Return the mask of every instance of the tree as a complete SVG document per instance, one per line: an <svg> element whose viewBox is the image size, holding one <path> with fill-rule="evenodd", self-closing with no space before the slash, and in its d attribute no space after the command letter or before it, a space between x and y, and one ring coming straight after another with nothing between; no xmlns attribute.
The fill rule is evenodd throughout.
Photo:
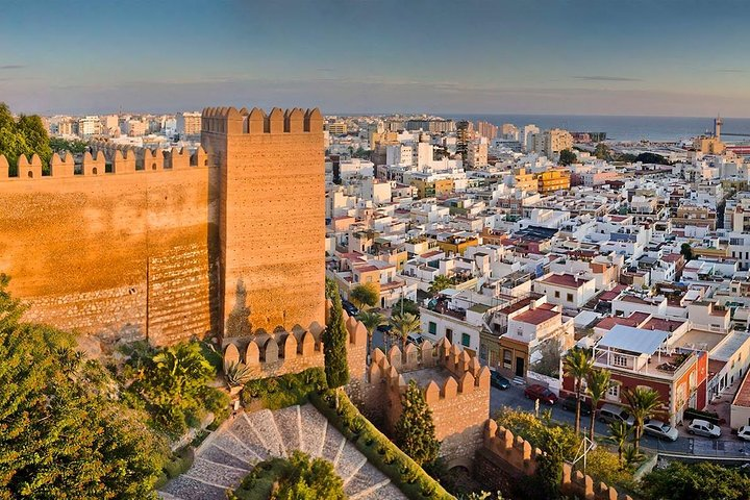
<svg viewBox="0 0 750 500"><path fill-rule="evenodd" d="M623 455L626 445L631 433L631 429L626 422L618 421L609 425L610 436L608 437L609 441L616 445L618 450L618 460L621 467L623 466Z"/></svg>
<svg viewBox="0 0 750 500"><path fill-rule="evenodd" d="M750 479L738 469L726 467L708 461L689 464L678 461L672 461L665 469L655 469L646 475L642 481L642 488L647 500L677 500L690 499L713 500L747 500L750 489Z"/></svg>
<svg viewBox="0 0 750 500"><path fill-rule="evenodd" d="M602 143L598 143L595 148L594 154L597 159L609 161L612 160L612 156L610 148L606 144Z"/></svg>
<svg viewBox="0 0 750 500"><path fill-rule="evenodd" d="M372 340L375 329L380 326L385 324L386 320L385 316L378 312L371 310L365 310L360 312L357 317L363 324L367 330L368 335L367 352L368 361L372 350Z"/></svg>
<svg viewBox="0 0 750 500"><path fill-rule="evenodd" d="M377 305L379 300L379 293L374 284L370 283L357 285L350 293L349 298L354 305L359 309L365 309L368 307L373 307Z"/></svg>
<svg viewBox="0 0 750 500"><path fill-rule="evenodd" d="M324 356L326 380L329 388L335 389L338 397L338 388L347 384L349 380L349 375L347 357L347 347L349 335L346 329L343 314L341 299L337 289L332 295L332 305L330 314L329 323L323 333L322 337Z"/></svg>
<svg viewBox="0 0 750 500"><path fill-rule="evenodd" d="M687 261L688 261L692 260L694 256L693 253L691 246L687 243L683 243L681 246L680 253L685 259Z"/></svg>
<svg viewBox="0 0 750 500"><path fill-rule="evenodd" d="M292 456L289 461L290 465L285 474L280 480L278 493L272 494L272 498L280 500L311 500L322 499L343 500L347 498L344 492L343 481L335 471L332 463L322 458L316 458L312 459L307 455L297 450L293 452Z"/></svg>
<svg viewBox="0 0 750 500"><path fill-rule="evenodd" d="M559 377L561 354L561 350L562 348L559 339L554 338L542 344L539 351L541 355L540 359L536 361L532 367L533 371L540 374L555 378Z"/></svg>
<svg viewBox="0 0 750 500"><path fill-rule="evenodd" d="M74 154L82 154L86 152L88 148L88 146L86 142L78 140L68 140L57 137L52 137L50 140L50 147L53 152L70 152Z"/></svg>
<svg viewBox="0 0 750 500"><path fill-rule="evenodd" d="M409 299L401 298L391 307L392 315L399 315L403 312L404 313L409 313L419 318L420 314L419 307L417 303Z"/></svg>
<svg viewBox="0 0 750 500"><path fill-rule="evenodd" d="M107 372L98 362L84 359L76 354L76 343L71 335L49 327L19 322L22 306L7 292L8 276L0 275L0 383L2 390L0 405L0 499L29 498L44 500L64 498L99 499L131 499L154 498L153 486L169 453L166 441L145 426L146 417L141 411L130 409L110 396L114 384Z"/></svg>
<svg viewBox="0 0 750 500"><path fill-rule="evenodd" d="M29 116L21 115L17 121L6 104L0 102L0 155L5 155L13 172L17 169L18 157L23 154L29 156L37 153L40 157L47 172L48 164L52 154L48 136L40 117L35 115Z"/></svg>
<svg viewBox="0 0 750 500"><path fill-rule="evenodd" d="M440 447L440 443L436 440L435 427L432 416L432 411L425 401L423 393L415 381L411 380L401 399L402 412L396 423L394 431L395 443L420 466L431 464L437 459Z"/></svg>
<svg viewBox="0 0 750 500"><path fill-rule="evenodd" d="M559 161L560 165L567 166L577 162L578 159L575 153L569 149L563 149L560 153Z"/></svg>
<svg viewBox="0 0 750 500"><path fill-rule="evenodd" d="M635 429L634 442L635 451L639 450L640 439L643 431L643 426L646 420L652 417L661 404L659 393L650 388L642 387L635 387L637 388L625 391L625 397L629 410L635 421L634 426Z"/></svg>
<svg viewBox="0 0 750 500"><path fill-rule="evenodd" d="M582 386L582 382L591 370L592 366L591 352L587 349L573 348L565 356L563 362L564 374L574 379L574 390L576 398L575 432L579 435L580 429L581 406Z"/></svg>
<svg viewBox="0 0 750 500"><path fill-rule="evenodd" d="M611 372L605 369L597 370L592 369L586 378L587 382L586 391L591 399L590 427L589 432L589 438L593 443L595 432L595 425L596 411L598 404L605 396L610 386Z"/></svg>
<svg viewBox="0 0 750 500"><path fill-rule="evenodd" d="M391 317L390 323L393 329L393 334L400 337L402 353L405 352L408 336L411 334L417 333L421 331L421 323L419 318L410 313L406 312L402 315L398 314Z"/></svg>
<svg viewBox="0 0 750 500"><path fill-rule="evenodd" d="M668 165L671 163L663 156L658 154L647 152L645 152L638 155L635 159L636 161L648 164L657 164Z"/></svg>
<svg viewBox="0 0 750 500"><path fill-rule="evenodd" d="M430 294L436 295L442 291L446 289L452 287L453 283L451 279L444 275L438 275L432 282L428 290Z"/></svg>

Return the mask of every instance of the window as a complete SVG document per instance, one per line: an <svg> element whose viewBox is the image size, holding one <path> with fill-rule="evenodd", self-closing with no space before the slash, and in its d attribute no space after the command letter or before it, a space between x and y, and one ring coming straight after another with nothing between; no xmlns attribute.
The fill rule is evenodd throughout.
<svg viewBox="0 0 750 500"><path fill-rule="evenodd" d="M607 393L607 399L614 400L619 400L620 396L620 382L611 381Z"/></svg>
<svg viewBox="0 0 750 500"><path fill-rule="evenodd" d="M484 344L480 344L479 355L480 360L484 361L486 364L487 360L487 356L488 350L486 345Z"/></svg>
<svg viewBox="0 0 750 500"><path fill-rule="evenodd" d="M623 367L627 367L628 361L626 356L615 354L613 357L613 364L614 366Z"/></svg>
<svg viewBox="0 0 750 500"><path fill-rule="evenodd" d="M567 301L572 303L573 301L573 295L572 293L568 293L567 296Z"/></svg>
<svg viewBox="0 0 750 500"><path fill-rule="evenodd" d="M437 330L437 326L435 322L430 321L428 325L428 330L431 335L436 335Z"/></svg>
<svg viewBox="0 0 750 500"><path fill-rule="evenodd" d="M462 336L462 342L461 342L464 347L470 347L471 342L471 338L469 334L465 333L463 333Z"/></svg>
<svg viewBox="0 0 750 500"><path fill-rule="evenodd" d="M555 291L554 294L555 298L560 298L560 293L559 291Z"/></svg>
<svg viewBox="0 0 750 500"><path fill-rule="evenodd" d="M508 369L512 369L512 351L507 349L503 350L503 364L504 368Z"/></svg>
<svg viewBox="0 0 750 500"><path fill-rule="evenodd" d="M452 342L453 332L454 331L450 328L446 328L445 333L446 338L450 341Z"/></svg>

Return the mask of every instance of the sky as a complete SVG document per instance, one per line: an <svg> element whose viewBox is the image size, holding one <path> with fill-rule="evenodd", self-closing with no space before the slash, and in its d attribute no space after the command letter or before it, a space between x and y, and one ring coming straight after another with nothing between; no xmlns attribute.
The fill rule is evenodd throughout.
<svg viewBox="0 0 750 500"><path fill-rule="evenodd" d="M37 113L175 112L212 106L319 107L326 113L457 113L698 116L750 117L750 1L742 0L265 0L0 0L0 100L8 103L14 112Z"/></svg>

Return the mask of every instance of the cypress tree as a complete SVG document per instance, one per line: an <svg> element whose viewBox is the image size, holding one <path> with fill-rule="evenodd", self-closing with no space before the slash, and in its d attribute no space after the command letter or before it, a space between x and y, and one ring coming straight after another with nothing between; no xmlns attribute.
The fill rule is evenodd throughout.
<svg viewBox="0 0 750 500"><path fill-rule="evenodd" d="M433 421L432 412L416 382L412 380L401 398L402 412L395 426L395 443L420 466L433 463L438 457L440 442L436 439L435 426Z"/></svg>
<svg viewBox="0 0 750 500"><path fill-rule="evenodd" d="M328 387L334 389L338 388L347 384L349 379L347 356L348 333L346 329L343 314L341 298L336 289L335 293L331 293L329 297L332 302L329 323L323 333L322 339L324 351L325 371Z"/></svg>

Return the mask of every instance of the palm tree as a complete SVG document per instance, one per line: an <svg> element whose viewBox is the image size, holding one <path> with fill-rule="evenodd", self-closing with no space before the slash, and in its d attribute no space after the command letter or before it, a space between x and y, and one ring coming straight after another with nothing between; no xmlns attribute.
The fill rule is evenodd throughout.
<svg viewBox="0 0 750 500"><path fill-rule="evenodd" d="M440 292L452 286L452 280L444 275L438 275L432 282L429 287L428 292L433 295L436 295Z"/></svg>
<svg viewBox="0 0 750 500"><path fill-rule="evenodd" d="M610 436L608 437L609 441L616 445L618 449L618 460L622 468L623 464L623 453L627 442L631 433L631 429L624 421L618 421L609 425Z"/></svg>
<svg viewBox="0 0 750 500"><path fill-rule="evenodd" d="M596 410L599 402L606 394L610 384L611 373L607 370L591 370L586 378L587 382L587 386L586 391L591 399L590 427L589 432L589 438L593 443L595 431Z"/></svg>
<svg viewBox="0 0 750 500"><path fill-rule="evenodd" d="M563 363L564 374L574 379L574 389L576 397L575 433L580 434L581 399L582 395L582 383L585 378L592 369L592 364L591 352L585 349L573 348L565 356Z"/></svg>
<svg viewBox="0 0 750 500"><path fill-rule="evenodd" d="M639 450L639 445L643 430L643 426L646 420L652 417L661 404L659 393L650 388L642 387L635 387L637 388L625 391L625 398L630 412L634 419L635 434L634 445L636 452Z"/></svg>
<svg viewBox="0 0 750 500"><path fill-rule="evenodd" d="M638 464L644 460L645 455L638 450L635 446L629 446L624 449L623 455L623 462L622 467L626 469L630 469L635 468Z"/></svg>
<svg viewBox="0 0 750 500"><path fill-rule="evenodd" d="M380 326L386 323L386 319L384 315L374 310L364 310L359 313L357 317L363 324L367 330L368 335L367 352L367 358L369 363L372 349L372 340L375 329Z"/></svg>
<svg viewBox="0 0 750 500"><path fill-rule="evenodd" d="M390 323L393 328L393 333L401 339L402 354L405 352L408 336L413 333L418 333L421 329L421 322L419 318L411 313L406 312L402 315L398 314L391 317Z"/></svg>

